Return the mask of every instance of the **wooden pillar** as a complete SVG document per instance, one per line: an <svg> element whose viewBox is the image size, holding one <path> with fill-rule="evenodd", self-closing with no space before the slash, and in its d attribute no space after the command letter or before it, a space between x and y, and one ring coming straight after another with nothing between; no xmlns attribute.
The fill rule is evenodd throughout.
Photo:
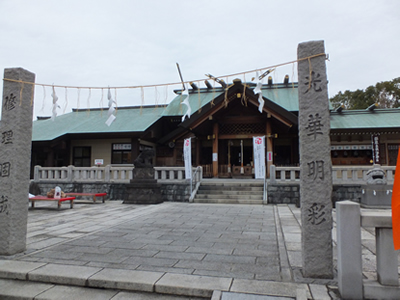
<svg viewBox="0 0 400 300"><path fill-rule="evenodd" d="M200 166L200 157L201 145L201 141L198 137L196 140L195 138L195 145L196 149L195 158L195 162L196 166Z"/></svg>
<svg viewBox="0 0 400 300"><path fill-rule="evenodd" d="M213 151L212 156L213 154L212 160L213 160L212 164L213 168L213 177L218 177L218 136L219 128L218 123L214 123L213 130Z"/></svg>
<svg viewBox="0 0 400 300"><path fill-rule="evenodd" d="M131 162L129 163L133 163L133 162L138 156L140 152L139 149L140 142L139 141L137 138L132 138L131 141Z"/></svg>
<svg viewBox="0 0 400 300"><path fill-rule="evenodd" d="M268 159L269 157L268 153L272 153L272 160L273 158L273 145L272 134L271 123L271 119L269 118L266 123L266 157L267 163L266 161L267 174L267 178L270 178L270 167L273 163L273 161L269 161Z"/></svg>

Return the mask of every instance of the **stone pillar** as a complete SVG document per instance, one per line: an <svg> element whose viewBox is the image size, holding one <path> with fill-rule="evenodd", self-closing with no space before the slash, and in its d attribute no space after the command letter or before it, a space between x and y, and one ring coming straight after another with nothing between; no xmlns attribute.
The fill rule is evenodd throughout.
<svg viewBox="0 0 400 300"><path fill-rule="evenodd" d="M324 48L324 41L312 41L299 44L298 49L298 69L299 119L300 161L300 192L302 227L302 251L303 273L304 277L321 278L333 278L332 231L332 180L330 146L330 120Z"/></svg>
<svg viewBox="0 0 400 300"><path fill-rule="evenodd" d="M361 233L360 210L360 204L350 201L340 201L336 203L337 219L337 255L338 285L340 293L343 299L363 299L362 258Z"/></svg>
<svg viewBox="0 0 400 300"><path fill-rule="evenodd" d="M0 157L0 255L12 255L26 250L27 217L28 213L28 200L32 135L33 99L34 85L5 80L7 79L28 82L35 82L35 74L20 68L4 69L2 112L0 127L1 132Z"/></svg>
<svg viewBox="0 0 400 300"><path fill-rule="evenodd" d="M378 282L383 285L395 286L399 286L398 273L398 253L394 250L393 235L392 228L376 228L376 249L377 271Z"/></svg>

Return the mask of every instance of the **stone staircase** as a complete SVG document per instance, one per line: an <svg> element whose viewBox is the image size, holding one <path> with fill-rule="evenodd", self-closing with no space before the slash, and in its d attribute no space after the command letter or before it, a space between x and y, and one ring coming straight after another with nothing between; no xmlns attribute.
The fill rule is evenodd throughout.
<svg viewBox="0 0 400 300"><path fill-rule="evenodd" d="M264 184L262 180L246 179L203 179L194 199L194 203L208 203L231 204L263 204L263 190Z"/></svg>

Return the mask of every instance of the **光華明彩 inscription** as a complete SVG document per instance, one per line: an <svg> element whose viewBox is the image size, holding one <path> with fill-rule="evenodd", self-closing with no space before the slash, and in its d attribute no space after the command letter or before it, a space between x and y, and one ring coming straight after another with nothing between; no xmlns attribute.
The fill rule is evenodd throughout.
<svg viewBox="0 0 400 300"><path fill-rule="evenodd" d="M308 126L305 128L308 132L307 136L313 136L315 141L317 135L323 135L322 127L324 126L321 121L322 119L318 113L314 114L316 115L310 114L309 117L308 122Z"/></svg>
<svg viewBox="0 0 400 300"><path fill-rule="evenodd" d="M307 162L308 168L308 175L312 180L316 180L318 178L322 180L324 180L324 161L322 160L318 160L316 161L312 161L308 163Z"/></svg>
<svg viewBox="0 0 400 300"><path fill-rule="evenodd" d="M308 209L308 221L313 225L319 225L327 221L324 216L325 216L325 212L324 210L325 206L317 203L313 203Z"/></svg>
<svg viewBox="0 0 400 300"><path fill-rule="evenodd" d="M306 93L307 93L312 89L317 92L323 91L322 90L322 83L321 76L319 73L315 73L313 70L311 73L311 75L305 77L306 79L305 85L309 86L305 92Z"/></svg>
<svg viewBox="0 0 400 300"><path fill-rule="evenodd" d="M300 177L300 201L302 224L302 272L304 277L319 278L333 278L332 227L332 184L330 142L330 123L329 104L325 62L326 56L323 41L313 41L299 44L298 51L298 65L299 127Z"/></svg>

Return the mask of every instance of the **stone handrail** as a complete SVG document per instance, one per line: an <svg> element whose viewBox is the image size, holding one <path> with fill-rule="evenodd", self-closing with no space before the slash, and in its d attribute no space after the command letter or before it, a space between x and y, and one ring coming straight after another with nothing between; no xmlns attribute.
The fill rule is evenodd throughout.
<svg viewBox="0 0 400 300"><path fill-rule="evenodd" d="M398 257L393 245L391 210L361 210L359 204L351 201L340 201L336 203L337 219L337 253L338 261L337 265L338 273L338 284L340 293L343 299L400 299L400 293L398 271ZM377 281L363 279L362 265L361 226L375 228L376 236L376 261Z"/></svg>
<svg viewBox="0 0 400 300"><path fill-rule="evenodd" d="M47 167L35 166L34 171L34 181L37 182L45 181L64 182L112 182L129 182L133 177L133 165L119 166L115 166L109 165L102 167L95 166L91 167L76 167L71 165L67 167Z"/></svg>
<svg viewBox="0 0 400 300"><path fill-rule="evenodd" d="M191 194L189 198L189 202L193 202L195 196L200 186L202 178L203 178L203 168L200 166L198 166L192 173L192 181Z"/></svg>
<svg viewBox="0 0 400 300"><path fill-rule="evenodd" d="M332 166L332 179L333 183L340 184L346 183L353 184L362 184L366 183L366 173L373 168L371 166ZM270 183L289 183L300 182L300 167L276 167L275 165L271 165L270 170ZM386 175L387 183L392 184L394 180L394 174L396 167L394 166L382 166L383 171L385 171Z"/></svg>

